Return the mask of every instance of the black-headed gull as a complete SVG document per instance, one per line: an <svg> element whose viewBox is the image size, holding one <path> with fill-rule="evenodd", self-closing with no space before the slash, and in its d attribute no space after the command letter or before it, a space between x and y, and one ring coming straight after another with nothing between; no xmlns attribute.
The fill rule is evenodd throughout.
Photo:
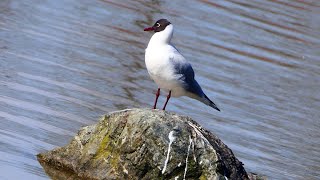
<svg viewBox="0 0 320 180"><path fill-rule="evenodd" d="M145 61L148 72L150 76L155 82L158 86L158 88L154 105L154 110L156 107L157 101L160 94L160 89L163 89L169 92L167 99L164 105L163 110L165 110L167 104L171 96L176 97L183 96L187 96L194 99L198 100L211 107L219 111L220 111L218 107L205 95L198 83L194 78L194 73L193 69L191 65L170 42L173 34L173 26L168 20L164 19L160 19L151 27L143 29L146 31L154 31L155 33L151 38L145 51Z"/></svg>

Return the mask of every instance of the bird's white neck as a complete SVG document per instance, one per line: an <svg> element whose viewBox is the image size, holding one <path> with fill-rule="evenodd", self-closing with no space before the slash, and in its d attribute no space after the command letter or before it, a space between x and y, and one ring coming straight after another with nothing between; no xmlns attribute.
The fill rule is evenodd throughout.
<svg viewBox="0 0 320 180"><path fill-rule="evenodd" d="M157 32L152 36L148 44L148 48L154 46L156 46L164 44L169 44L173 34L173 25L171 24L167 26L163 31Z"/></svg>

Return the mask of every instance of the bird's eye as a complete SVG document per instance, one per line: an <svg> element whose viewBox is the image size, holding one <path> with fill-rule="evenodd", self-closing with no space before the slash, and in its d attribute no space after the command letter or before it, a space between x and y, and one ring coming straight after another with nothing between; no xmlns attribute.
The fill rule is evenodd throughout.
<svg viewBox="0 0 320 180"><path fill-rule="evenodd" d="M156 27L160 27L162 25L160 23L156 23Z"/></svg>

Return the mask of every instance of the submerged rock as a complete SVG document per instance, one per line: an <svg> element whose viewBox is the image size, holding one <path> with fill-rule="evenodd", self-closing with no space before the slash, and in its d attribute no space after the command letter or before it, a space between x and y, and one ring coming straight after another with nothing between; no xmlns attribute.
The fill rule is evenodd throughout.
<svg viewBox="0 0 320 180"><path fill-rule="evenodd" d="M139 109L131 109L111 113L105 116L96 124L82 128L67 146L58 148L48 152L37 155L39 161L49 176L54 179L226 179L239 180L248 179L248 176L241 162L234 156L232 152L219 138L203 128L189 117L179 115L159 110Z"/></svg>

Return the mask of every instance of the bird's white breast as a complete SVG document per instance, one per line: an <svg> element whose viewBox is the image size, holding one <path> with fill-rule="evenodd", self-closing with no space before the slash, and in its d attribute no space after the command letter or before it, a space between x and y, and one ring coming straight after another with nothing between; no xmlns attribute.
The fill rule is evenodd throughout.
<svg viewBox="0 0 320 180"><path fill-rule="evenodd" d="M165 88L166 84L161 82L165 81L166 83L172 79L173 79L174 73L174 69L173 64L170 63L170 58L165 49L165 47L159 47L157 48L147 48L146 50L145 57L145 61L148 72L153 80L161 87L159 88Z"/></svg>
<svg viewBox="0 0 320 180"><path fill-rule="evenodd" d="M168 45L164 45L161 47L148 47L146 50L145 57L145 61L148 72L150 76L155 82L158 86L160 88L168 91L171 90L172 92L172 96L180 96L184 95L185 91L182 87L180 80L179 82L180 75L175 73L174 65L173 61L175 56L174 55L174 51L176 51L172 46Z"/></svg>

